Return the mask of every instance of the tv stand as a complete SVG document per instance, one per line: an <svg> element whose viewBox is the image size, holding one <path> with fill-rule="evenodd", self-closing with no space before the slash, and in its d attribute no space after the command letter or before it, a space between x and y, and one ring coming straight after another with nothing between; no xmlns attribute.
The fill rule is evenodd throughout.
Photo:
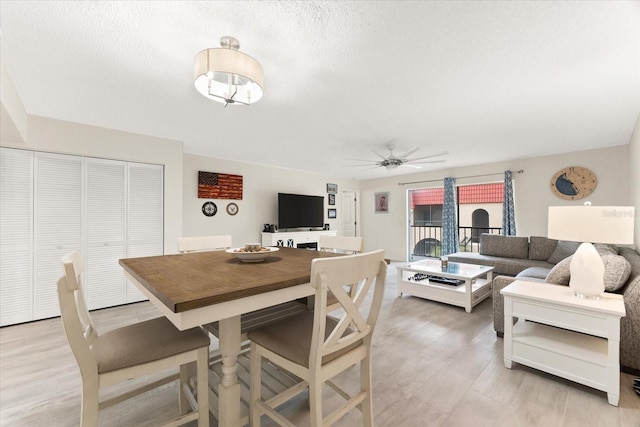
<svg viewBox="0 0 640 427"><path fill-rule="evenodd" d="M309 247L314 243L318 246L320 235L334 236L338 235L336 230L321 230L319 231L306 231L284 232L277 232L273 233L267 232L262 232L262 246L275 246L295 248L300 247Z"/></svg>

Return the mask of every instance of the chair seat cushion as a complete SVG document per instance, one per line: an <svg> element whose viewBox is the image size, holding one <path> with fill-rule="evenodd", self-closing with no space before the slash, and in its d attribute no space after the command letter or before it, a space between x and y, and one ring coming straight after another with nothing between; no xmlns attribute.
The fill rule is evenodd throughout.
<svg viewBox="0 0 640 427"><path fill-rule="evenodd" d="M162 359L210 345L210 340L208 334L198 327L183 331L178 330L166 317L160 317L113 330L100 335L91 347L98 366L98 372L102 374Z"/></svg>
<svg viewBox="0 0 640 427"><path fill-rule="evenodd" d="M304 367L309 368L309 359L312 337L314 315L314 311L306 311L297 315L258 329L249 332L248 337L253 342L266 348L279 355ZM323 357L322 363L323 365L347 353L362 344L362 339L345 348ZM331 317L327 317L325 333L325 340L328 335L335 327L337 320Z"/></svg>

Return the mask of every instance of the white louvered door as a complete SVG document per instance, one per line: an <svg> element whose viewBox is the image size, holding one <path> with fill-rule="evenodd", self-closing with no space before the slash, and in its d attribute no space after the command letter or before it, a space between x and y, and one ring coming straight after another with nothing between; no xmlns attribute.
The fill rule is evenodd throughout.
<svg viewBox="0 0 640 427"><path fill-rule="evenodd" d="M86 297L88 308L92 309L123 304L127 302L125 296L125 281L122 269L119 265L118 260L125 257L126 181L126 166L125 162L99 159L89 158L86 161L86 269Z"/></svg>
<svg viewBox="0 0 640 427"><path fill-rule="evenodd" d="M60 260L63 255L71 251L82 249L82 229L83 161L82 157L36 152L34 168L35 185L34 204L34 318L38 319L60 315L57 293L57 281L63 272Z"/></svg>
<svg viewBox="0 0 640 427"><path fill-rule="evenodd" d="M67 252L78 250L85 259L85 294L89 309L102 308L146 299L135 286L127 282L119 262L120 258L159 255L163 254L164 230L163 195L164 166L38 152L0 147L0 326L58 316L57 280L63 273L60 259Z"/></svg>
<svg viewBox="0 0 640 427"><path fill-rule="evenodd" d="M33 237L32 230L33 208L33 151L0 148L0 305L0 326L28 321L33 318L33 266L32 245Z"/></svg>
<svg viewBox="0 0 640 427"><path fill-rule="evenodd" d="M138 257L158 255L163 253L163 243L164 239L163 230L163 205L163 182L164 170L162 166L136 163L128 163L128 180L127 257ZM126 294L127 302L139 301L147 298L131 282L127 280Z"/></svg>

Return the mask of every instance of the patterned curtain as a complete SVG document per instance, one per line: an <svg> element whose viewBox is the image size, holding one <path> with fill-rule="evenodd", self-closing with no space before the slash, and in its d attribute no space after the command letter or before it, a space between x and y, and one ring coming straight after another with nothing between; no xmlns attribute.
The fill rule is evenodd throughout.
<svg viewBox="0 0 640 427"><path fill-rule="evenodd" d="M508 236L516 236L515 214L513 190L512 177L512 172L508 170L504 172L504 185L503 208L502 234Z"/></svg>
<svg viewBox="0 0 640 427"><path fill-rule="evenodd" d="M458 252L458 232L457 219L456 196L455 177L445 177L444 182L444 195L443 218L442 241L442 248L441 255L447 255L453 253Z"/></svg>

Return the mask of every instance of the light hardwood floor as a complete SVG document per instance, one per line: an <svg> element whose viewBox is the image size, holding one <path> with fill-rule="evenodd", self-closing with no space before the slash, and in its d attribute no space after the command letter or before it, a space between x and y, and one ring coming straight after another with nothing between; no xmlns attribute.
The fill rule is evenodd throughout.
<svg viewBox="0 0 640 427"><path fill-rule="evenodd" d="M640 398L632 391L633 375L621 374L620 407L607 404L606 394L517 364L510 371L503 366L502 341L493 332L491 298L485 301L468 314L463 309L412 297L396 298L396 271L392 263L384 301L374 340L374 412L376 426L575 426L640 427ZM60 318L0 329L0 426L78 426L80 407L80 379L78 370L63 333ZM154 419L177 414L177 389L174 383L100 412L100 423L104 426L154 426ZM99 331L158 316L158 312L146 302L97 311L92 314ZM307 425L308 405L303 397L284 407L283 412L298 425ZM353 411L335 425L342 426L360 425L361 418L357 411ZM343 386L358 385L354 368L336 381ZM325 386L326 403L329 408L341 399ZM106 395L112 394L118 389L109 389ZM211 426L218 425L212 416Z"/></svg>

